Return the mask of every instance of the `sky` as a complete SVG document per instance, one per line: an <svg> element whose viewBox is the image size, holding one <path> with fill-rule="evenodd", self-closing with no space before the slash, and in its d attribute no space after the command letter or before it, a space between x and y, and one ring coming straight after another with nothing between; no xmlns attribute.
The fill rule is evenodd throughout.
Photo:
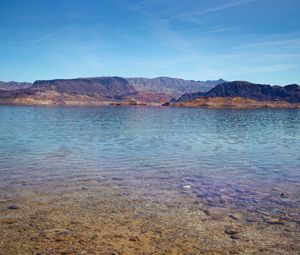
<svg viewBox="0 0 300 255"><path fill-rule="evenodd" d="M49 1L35 0L0 0L0 81L30 81L45 79L105 76L138 77L150 77L166 76L197 80L212 80L221 78L229 81L236 80L245 80L258 83L283 85L300 82L300 0L294 0L92 0L53 0Z"/></svg>

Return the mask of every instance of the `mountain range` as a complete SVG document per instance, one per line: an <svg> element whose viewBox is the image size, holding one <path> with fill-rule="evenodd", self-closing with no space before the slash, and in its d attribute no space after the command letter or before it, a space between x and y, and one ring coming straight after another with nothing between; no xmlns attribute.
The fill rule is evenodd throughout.
<svg viewBox="0 0 300 255"><path fill-rule="evenodd" d="M132 78L110 77L96 77L94 78L60 79L50 80L39 80L30 85L21 82L19 86L12 86L2 83L1 89L6 91L0 92L0 98L4 101L9 101L8 98L12 101L17 101L22 97L22 93L26 97L31 94L30 101L38 101L47 99L53 100L57 103L67 101L88 101L92 104L99 104L102 102L107 102L130 101L135 100L139 102L160 104L168 101L173 98L178 98L184 93L189 93L202 91L204 92L225 81L224 80L208 81L199 81L187 80L165 77L160 77L151 79L145 78Z"/></svg>
<svg viewBox="0 0 300 255"><path fill-rule="evenodd" d="M202 81L186 80L167 77L160 77L151 79L145 78L98 77L93 78L62 79L48 80L39 80L32 83L17 83L19 82L0 83L0 104L49 104L82 105L136 105L140 104L155 105L162 105L197 107L236 107L240 108L249 107L283 107L294 108L299 106L300 102L300 88L297 84L288 85L284 87L250 83L245 81L239 81L227 82L221 79L210 81Z"/></svg>
<svg viewBox="0 0 300 255"><path fill-rule="evenodd" d="M183 95L177 100L173 102L173 105L182 106L191 106L195 107L200 106L226 106L243 108L243 103L245 107L259 107L263 106L268 107L275 107L281 104L285 107L298 107L300 100L300 86L296 84L293 84L282 87L283 86L276 86L257 84L244 81L234 81L232 82L226 82L216 86L207 92L188 93Z"/></svg>
<svg viewBox="0 0 300 255"><path fill-rule="evenodd" d="M32 87L32 83L26 82L17 82L13 81L7 82L0 81L0 90L13 90L29 88L31 85Z"/></svg>
<svg viewBox="0 0 300 255"><path fill-rule="evenodd" d="M177 98L186 93L206 92L208 91L217 85L225 82L223 79L202 81L187 80L175 78L165 77L160 77L151 79L145 78L126 78L129 84L134 87L137 91L145 93L157 93L167 95L174 98Z"/></svg>

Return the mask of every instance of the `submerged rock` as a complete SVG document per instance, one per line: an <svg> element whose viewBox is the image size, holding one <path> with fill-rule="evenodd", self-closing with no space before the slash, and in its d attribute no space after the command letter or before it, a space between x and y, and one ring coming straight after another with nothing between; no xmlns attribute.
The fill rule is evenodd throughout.
<svg viewBox="0 0 300 255"><path fill-rule="evenodd" d="M17 205L13 204L14 205L11 205L7 208L10 210L17 210L21 208Z"/></svg>
<svg viewBox="0 0 300 255"><path fill-rule="evenodd" d="M61 241L62 240L68 235L72 232L71 231L67 229L58 229L54 228L54 229L45 230L44 232L44 236L48 239L53 239L57 241Z"/></svg>
<svg viewBox="0 0 300 255"><path fill-rule="evenodd" d="M261 216L255 215L249 215L249 217L248 215L246 219L247 221L248 222L253 223L262 222L263 220Z"/></svg>
<svg viewBox="0 0 300 255"><path fill-rule="evenodd" d="M190 195L191 193L191 192L187 190L188 191L180 191L180 194L185 195Z"/></svg>
<svg viewBox="0 0 300 255"><path fill-rule="evenodd" d="M232 234L231 233L230 238L236 240L240 238L238 234Z"/></svg>
<svg viewBox="0 0 300 255"><path fill-rule="evenodd" d="M117 181L123 181L126 179L122 177L112 177L112 180Z"/></svg>
<svg viewBox="0 0 300 255"><path fill-rule="evenodd" d="M227 227L227 229L226 227L224 232L229 235L233 235L238 233L239 231L235 228L231 227Z"/></svg>
<svg viewBox="0 0 300 255"><path fill-rule="evenodd" d="M279 219L275 218L268 218L264 220L266 221L265 222L272 225L284 225L284 220L280 218Z"/></svg>
<svg viewBox="0 0 300 255"><path fill-rule="evenodd" d="M192 186L190 185L183 185L182 188L188 190L192 188Z"/></svg>
<svg viewBox="0 0 300 255"><path fill-rule="evenodd" d="M236 240L240 238L239 235L239 230L234 227L226 227L224 231L225 233L225 234L229 235L230 238Z"/></svg>
<svg viewBox="0 0 300 255"><path fill-rule="evenodd" d="M231 213L227 215L229 216L229 217L233 219L238 221L243 220L244 217L243 216L241 213Z"/></svg>
<svg viewBox="0 0 300 255"><path fill-rule="evenodd" d="M137 242L135 241L140 241L140 239L136 236L132 236L134 237L130 237L129 240L130 241Z"/></svg>

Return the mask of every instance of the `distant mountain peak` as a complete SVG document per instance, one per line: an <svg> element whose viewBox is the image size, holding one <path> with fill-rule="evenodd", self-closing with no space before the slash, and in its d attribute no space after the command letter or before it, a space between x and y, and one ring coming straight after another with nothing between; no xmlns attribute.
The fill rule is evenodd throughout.
<svg viewBox="0 0 300 255"><path fill-rule="evenodd" d="M289 85L284 87L278 86L274 86L262 84L257 84L246 81L234 81L232 82L227 82L219 84L213 88L209 91L204 93L202 92L186 94L182 95L178 100L178 102L182 102L196 99L202 97L216 98L217 97L238 97L251 99L261 101L268 101L281 100L293 103L300 103L300 88L297 84Z"/></svg>
<svg viewBox="0 0 300 255"><path fill-rule="evenodd" d="M29 88L32 84L33 83L26 82L22 82L10 81L8 82L0 81L0 90L13 90Z"/></svg>
<svg viewBox="0 0 300 255"><path fill-rule="evenodd" d="M182 94L187 93L199 92L200 91L206 92L218 84L219 84L225 81L221 80L213 81L215 80L207 81L184 80L180 78L176 78L161 76L162 77L150 78L126 78L130 85L134 87L138 91L146 93L158 93L165 94L169 99L174 98L179 98Z"/></svg>

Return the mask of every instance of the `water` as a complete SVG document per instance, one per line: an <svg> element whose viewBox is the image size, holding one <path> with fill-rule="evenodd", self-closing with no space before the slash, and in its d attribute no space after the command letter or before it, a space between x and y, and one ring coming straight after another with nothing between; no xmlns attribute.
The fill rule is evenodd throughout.
<svg viewBox="0 0 300 255"><path fill-rule="evenodd" d="M61 173L80 172L117 172L133 176L138 173L145 176L162 175L169 172L170 177L197 176L214 186L228 184L237 186L242 185L259 188L267 186L284 190L288 187L295 192L299 192L300 174L300 110L271 110L265 109L251 110L168 108L146 107L33 107L1 106L0 111L0 175L7 179L32 173L46 173L57 172Z"/></svg>
<svg viewBox="0 0 300 255"><path fill-rule="evenodd" d="M14 252L21 243L28 244L28 255L40 251L36 246L35 239L25 239L38 231L45 232L48 228L63 229L71 218L82 223L82 229L71 224L68 228L74 232L73 241L77 243L78 235L89 229L85 242L88 247L95 247L89 241L92 234L99 234L97 229L105 229L98 241L103 242L107 235L120 237L120 231L128 239L126 229L131 229L132 235L146 235L153 232L152 241L160 235L167 237L175 230L183 253L193 247L194 255L220 248L220 255L233 244L234 252L254 251L248 254L259 254L264 248L267 254L298 254L300 235L300 110L259 109L255 110L205 109L146 107L37 107L0 106L0 224L3 231L1 238L6 239L13 235L17 241L4 242L3 250ZM150 246L156 251L164 247L168 251L168 246L173 238L172 234L169 239L160 238ZM236 243L231 243L224 229L228 225L238 229L239 235L229 237L240 240ZM116 240L100 248L111 249L111 245L123 252L126 246L118 247L120 241ZM6 209L12 203L17 203L21 209L14 212ZM60 242L67 249L72 238L68 235ZM47 250L50 244L41 236L40 241ZM141 225L129 225L138 218ZM128 241L128 248L132 247L132 242ZM134 249L144 249L137 245ZM19 220L18 225L10 226ZM29 218L31 226L26 225Z"/></svg>

